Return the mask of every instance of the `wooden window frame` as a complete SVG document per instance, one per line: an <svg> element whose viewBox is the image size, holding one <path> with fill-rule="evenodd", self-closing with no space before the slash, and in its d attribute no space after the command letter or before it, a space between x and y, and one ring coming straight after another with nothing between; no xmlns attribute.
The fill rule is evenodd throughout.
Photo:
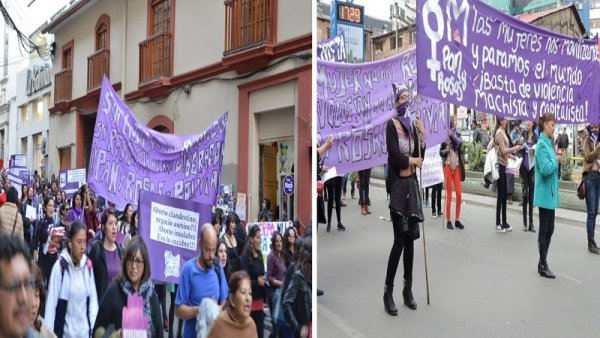
<svg viewBox="0 0 600 338"><path fill-rule="evenodd" d="M104 49L110 49L110 17L106 14L102 14L98 19L95 28L94 33L95 31L95 49L96 51L101 49L103 48L98 48L98 35L99 31L103 24L106 25L105 40L105 44Z"/></svg>
<svg viewBox="0 0 600 338"><path fill-rule="evenodd" d="M73 70L74 54L74 40L70 40L70 41L63 45L62 50L61 64L61 68L62 70L69 69ZM65 56L70 50L71 63L71 67L69 68L66 67Z"/></svg>
<svg viewBox="0 0 600 338"><path fill-rule="evenodd" d="M169 63L171 77L172 76L174 67L174 56L175 34L175 12L176 0L170 0L169 17L169 29L168 31L171 35L169 52L170 54L170 65ZM147 38L153 36L153 16L154 14L153 9L153 5L166 0L147 0Z"/></svg>

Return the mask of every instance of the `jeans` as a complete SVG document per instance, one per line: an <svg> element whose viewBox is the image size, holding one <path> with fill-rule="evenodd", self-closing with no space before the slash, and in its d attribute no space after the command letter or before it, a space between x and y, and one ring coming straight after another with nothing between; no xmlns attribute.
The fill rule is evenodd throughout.
<svg viewBox="0 0 600 338"><path fill-rule="evenodd" d="M506 216L507 194L507 179L505 171L507 167L498 163L499 169L499 178L496 183L497 191L496 216L496 225L501 225L504 227L506 223ZM502 216L502 219L499 217Z"/></svg>
<svg viewBox="0 0 600 338"><path fill-rule="evenodd" d="M342 187L343 196L344 194L344 197L347 191L347 184L348 180L350 180L351 188L351 194L354 195L355 191L355 180L352 180L351 177L352 173L348 173L344 176L343 180Z"/></svg>
<svg viewBox="0 0 600 338"><path fill-rule="evenodd" d="M327 201L328 199L327 208L328 214L327 223L331 224L332 213L334 200L335 198L336 209L336 213L338 224L341 224L341 206L342 184L342 177L338 176L330 179L326 182L327 194Z"/></svg>
<svg viewBox="0 0 600 338"><path fill-rule="evenodd" d="M391 213L391 217L393 225L394 239L393 245L389 256L386 275L385 284L387 286L393 287L396 274L402 252L404 251L403 261L404 269L404 280L412 280L414 253L414 240L410 238L409 231L401 231L400 220L400 216L394 213Z"/></svg>
<svg viewBox="0 0 600 338"><path fill-rule="evenodd" d="M586 175L585 180L586 194L585 201L586 199L587 219L586 223L587 227L587 235L588 239L594 239L595 224L598 208L600 197L600 173L595 171L591 171Z"/></svg>
<svg viewBox="0 0 600 338"><path fill-rule="evenodd" d="M457 165L453 172L449 164L444 164L444 173L446 185L446 218L449 222L451 218L451 213L452 187L454 186L456 196L455 211L455 220L460 220L460 215L462 199L462 183L460 179L460 169Z"/></svg>
<svg viewBox="0 0 600 338"><path fill-rule="evenodd" d="M432 214L436 214L437 209L437 213L441 213L441 195L443 183L437 184L432 186L431 200ZM436 210L436 206L437 204L437 208Z"/></svg>
<svg viewBox="0 0 600 338"><path fill-rule="evenodd" d="M523 203L522 207L523 223L524 226L533 226L533 208L534 186L534 168L528 171L523 164L520 168L520 175L522 183L522 187ZM527 224L527 216L528 216L529 222Z"/></svg>
<svg viewBox="0 0 600 338"><path fill-rule="evenodd" d="M371 169L366 169L358 172L360 181L359 192L359 205L364 206L368 206L370 205L369 190L370 179L371 173Z"/></svg>

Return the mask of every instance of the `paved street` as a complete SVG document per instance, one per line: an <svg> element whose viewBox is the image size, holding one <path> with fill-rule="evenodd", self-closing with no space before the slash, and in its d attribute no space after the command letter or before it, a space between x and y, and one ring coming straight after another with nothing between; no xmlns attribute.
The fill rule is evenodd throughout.
<svg viewBox="0 0 600 338"><path fill-rule="evenodd" d="M541 278L537 273L537 234L522 232L521 214L509 209L508 221L514 228L512 233L500 234L494 231L495 205L485 205L486 199L466 194L461 218L466 230L442 230L442 220L431 219L431 209L424 208L427 219L425 223L431 305L427 306L422 238L415 242L415 260L413 293L418 304L418 310L412 311L403 305L401 293L403 271L401 262L396 278L394 298L399 310L397 318L384 313L382 300L383 288L388 256L393 240L392 223L379 218L389 216L384 188L371 184L372 215L362 216L356 200L344 200L349 205L342 209L342 219L348 231L325 233L323 224L318 227L318 287L325 291L325 295L318 298L318 337L399 337L403 336L432 337L584 337L598 336L600 332L600 301L598 283L600 276L600 257L588 253L584 226L585 217L583 213L560 211L548 258L549 266L558 275L556 280ZM537 229L538 218L535 213L534 217Z"/></svg>

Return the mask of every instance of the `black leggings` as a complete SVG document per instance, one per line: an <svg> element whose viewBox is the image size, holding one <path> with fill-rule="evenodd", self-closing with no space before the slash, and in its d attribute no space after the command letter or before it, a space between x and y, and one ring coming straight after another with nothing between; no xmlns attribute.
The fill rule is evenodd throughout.
<svg viewBox="0 0 600 338"><path fill-rule="evenodd" d="M520 169L520 174L522 181L522 185L523 203L522 207L523 223L524 226L533 226L533 207L534 185L534 170L532 169L528 171L523 164ZM529 220L529 223L526 221Z"/></svg>
<svg viewBox="0 0 600 338"><path fill-rule="evenodd" d="M369 190L371 171L371 169L366 169L358 172L359 176L360 183L359 188L359 205L364 206L370 206Z"/></svg>
<svg viewBox="0 0 600 338"><path fill-rule="evenodd" d="M333 206L334 198L335 198L336 209L336 213L338 224L341 224L341 204L342 186L342 182L343 178L338 176L330 179L326 182L327 194L327 201L328 199L327 208L328 213L327 222L329 224L331 224Z"/></svg>
<svg viewBox="0 0 600 338"><path fill-rule="evenodd" d="M554 231L555 215L555 209L547 209L539 207L539 220L540 220L538 236L538 243L545 243L549 246L550 241Z"/></svg>
<svg viewBox="0 0 600 338"><path fill-rule="evenodd" d="M263 338L264 334L264 322L265 314L263 310L262 309L257 311L252 311L250 315L251 317L254 321L255 322L258 336L258 338Z"/></svg>
<svg viewBox="0 0 600 338"><path fill-rule="evenodd" d="M507 179L505 169L506 171L506 166L502 165L498 163L499 169L499 178L497 182L497 192L496 215L496 225L502 225L506 224L506 217L507 195ZM499 218L502 214L502 220Z"/></svg>
<svg viewBox="0 0 600 338"><path fill-rule="evenodd" d="M414 240L410 238L410 231L401 232L400 220L400 216L391 212L391 217L393 225L394 237L393 245L389 255L386 278L385 281L386 286L393 287L396 274L402 252L404 251L403 261L404 271L404 279L408 280L412 280L414 252ZM410 224L409 227L414 226L414 224Z"/></svg>

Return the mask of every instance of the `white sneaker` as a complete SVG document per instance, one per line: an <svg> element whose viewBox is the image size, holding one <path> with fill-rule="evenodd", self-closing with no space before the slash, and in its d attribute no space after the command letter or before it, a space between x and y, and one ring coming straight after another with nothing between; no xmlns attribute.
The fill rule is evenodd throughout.
<svg viewBox="0 0 600 338"><path fill-rule="evenodd" d="M501 225L497 225L496 228L496 232L501 233L506 233L506 230L504 228L503 229Z"/></svg>
<svg viewBox="0 0 600 338"><path fill-rule="evenodd" d="M512 232L512 228L509 224L507 228L506 226L505 230L508 232Z"/></svg>
<svg viewBox="0 0 600 338"><path fill-rule="evenodd" d="M438 217L438 215L434 213L432 216L433 219L437 219Z"/></svg>

